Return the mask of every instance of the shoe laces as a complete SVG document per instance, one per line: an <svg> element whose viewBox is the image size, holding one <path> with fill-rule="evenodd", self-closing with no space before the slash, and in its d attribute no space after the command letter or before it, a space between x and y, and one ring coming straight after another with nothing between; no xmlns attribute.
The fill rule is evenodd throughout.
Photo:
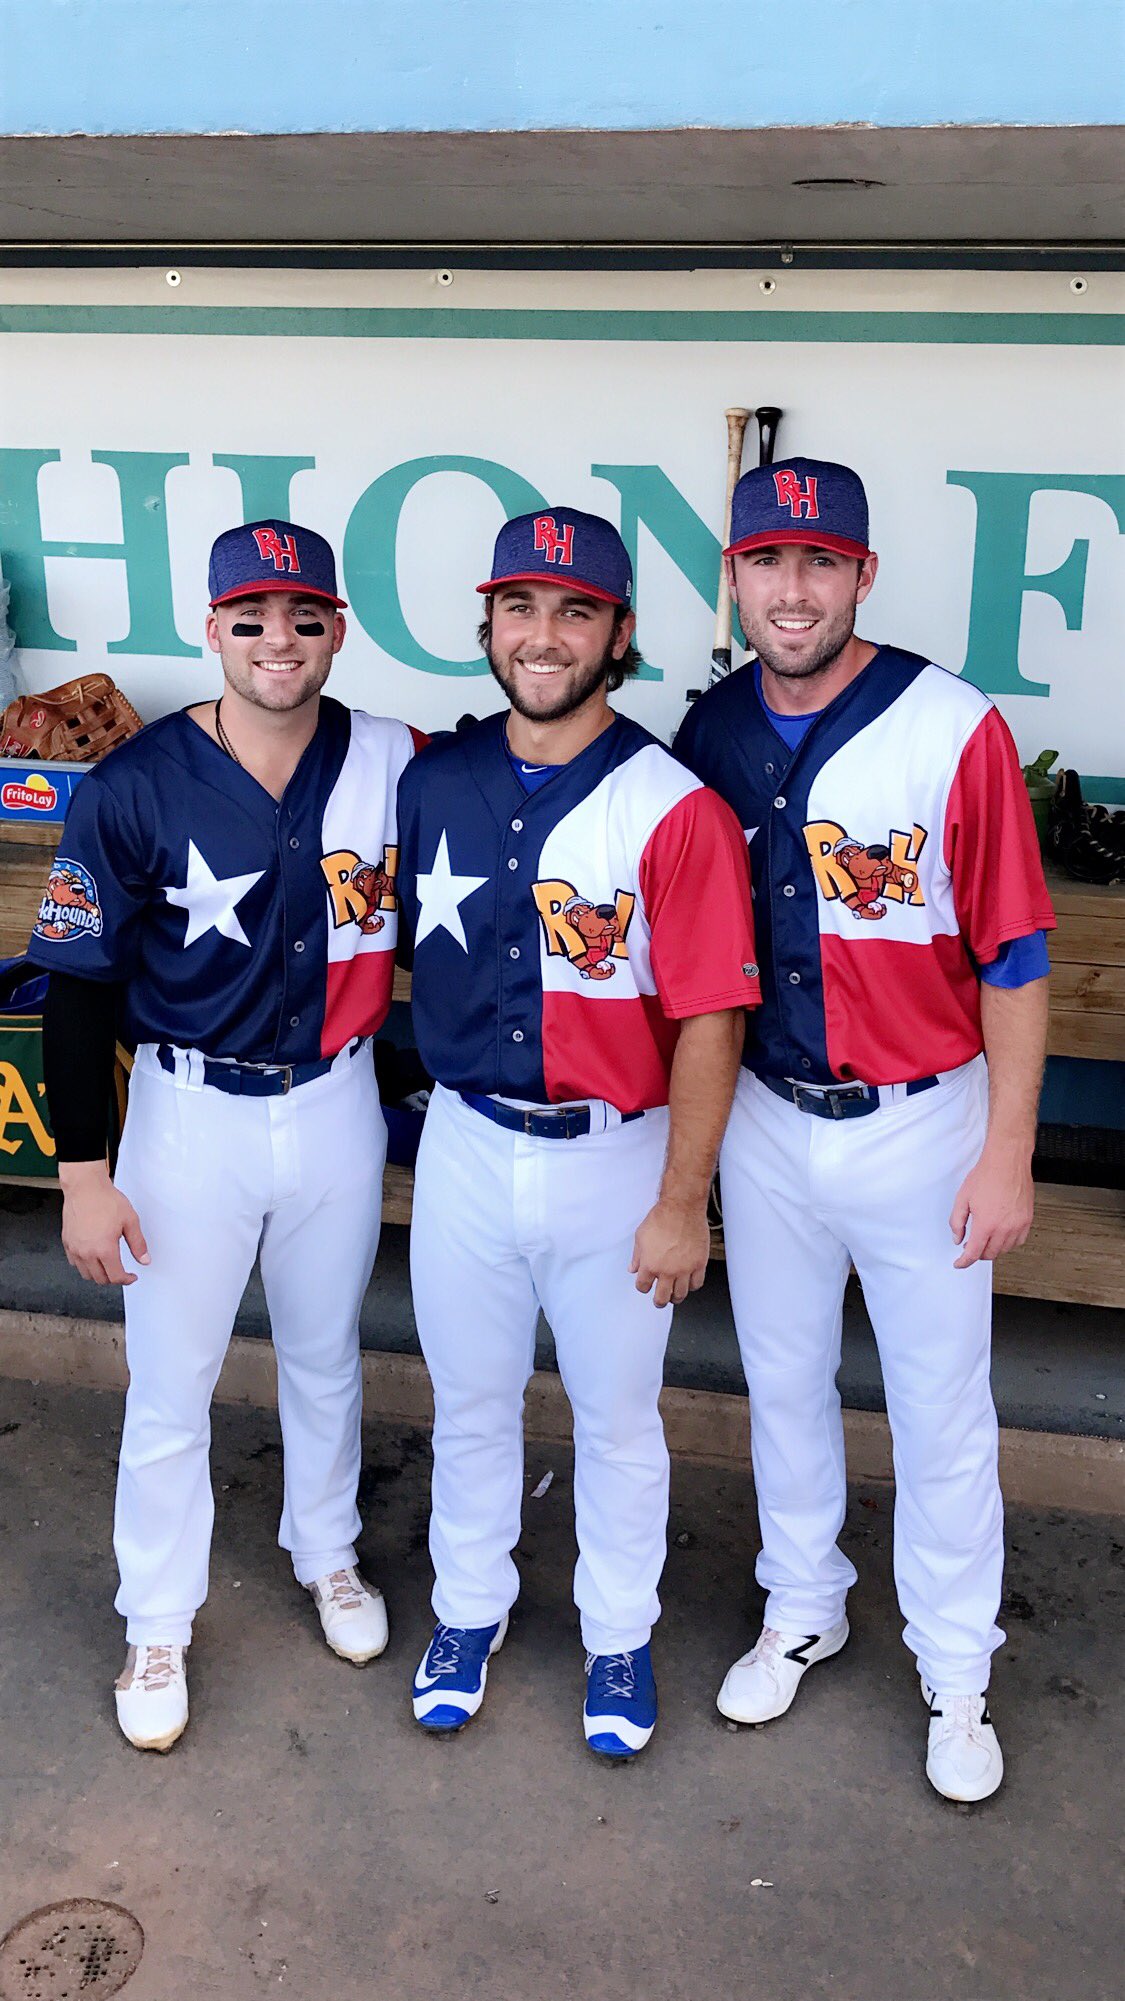
<svg viewBox="0 0 1125 2001"><path fill-rule="evenodd" d="M599 1663L599 1676L600 1692L608 1696L630 1699L635 1692L636 1678L633 1655L629 1651L616 1654L603 1656L587 1655L587 1675L595 1663Z"/></svg>
<svg viewBox="0 0 1125 2001"><path fill-rule="evenodd" d="M931 1717L943 1726L941 1734L945 1738L956 1736L964 1737L972 1744L985 1748L983 1716L985 1707L979 1694L938 1697L934 1695L932 1702L941 1704L940 1713L931 1708Z"/></svg>
<svg viewBox="0 0 1125 2001"><path fill-rule="evenodd" d="M778 1630L766 1626L762 1631L749 1657L751 1662L760 1663L769 1668L774 1669L786 1650L785 1636Z"/></svg>
<svg viewBox="0 0 1125 2001"><path fill-rule="evenodd" d="M426 1673L432 1677L456 1673L459 1667L462 1645L462 1631L440 1624L431 1643L426 1664Z"/></svg>
<svg viewBox="0 0 1125 2001"><path fill-rule="evenodd" d="M179 1650L170 1646L161 1645L148 1647L144 1651L143 1665L136 1678L146 1692L159 1692L168 1687L175 1676L179 1664L176 1658Z"/></svg>
<svg viewBox="0 0 1125 2001"><path fill-rule="evenodd" d="M329 1574L327 1581L330 1599L342 1611L348 1612L361 1609L364 1602L365 1594L354 1572L348 1569L344 1569Z"/></svg>

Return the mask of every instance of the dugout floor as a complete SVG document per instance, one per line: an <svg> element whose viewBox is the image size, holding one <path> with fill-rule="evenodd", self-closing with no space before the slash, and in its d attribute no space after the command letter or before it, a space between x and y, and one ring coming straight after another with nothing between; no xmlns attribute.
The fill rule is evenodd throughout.
<svg viewBox="0 0 1125 2001"><path fill-rule="evenodd" d="M1009 1765L1002 1793L979 1809L948 1807L922 1777L923 1711L891 1598L888 1493L878 1485L852 1492L846 1543L861 1572L849 1648L807 1678L791 1716L760 1732L728 1732L712 1705L720 1673L747 1641L759 1603L749 1575L755 1543L749 1478L681 1464L674 1469L672 1545L655 1651L663 1712L654 1746L634 1768L605 1770L586 1754L580 1734L581 1656L569 1594L574 1553L568 1458L553 1446L529 1454L527 1492L553 1467L547 1495L526 1504L520 1604L481 1715L460 1740L433 1743L412 1726L405 1689L428 1630L426 1531L427 1439L375 1424L366 1431L363 1557L387 1589L393 1628L388 1655L361 1673L330 1656L275 1544L281 1465L275 1414L220 1406L213 1417L217 1521L211 1597L197 1624L189 1733L168 1758L137 1755L116 1734L110 1689L121 1647L109 1542L119 1396L0 1381L0 1521L8 1574L0 1673L0 1931L37 1905L74 1895L113 1899L141 1921L147 1946L125 2001L246 2001L269 1993L325 2001L690 2001L1096 2001L1118 1993L1122 1941L1115 1864L1121 1745L1112 1705L1122 1636L1121 1530L1099 1517L1010 1511L1005 1646L998 1658L992 1701Z"/></svg>

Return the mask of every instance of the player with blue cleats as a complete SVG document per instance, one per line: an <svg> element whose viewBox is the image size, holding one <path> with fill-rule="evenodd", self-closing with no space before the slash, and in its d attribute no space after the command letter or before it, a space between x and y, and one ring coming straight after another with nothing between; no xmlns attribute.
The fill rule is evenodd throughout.
<svg viewBox="0 0 1125 2001"><path fill-rule="evenodd" d="M647 1652L666 1552L669 1460L658 1406L672 1309L702 1284L711 1244L705 1203L738 1069L746 1008L759 1000L745 834L733 812L607 698L638 670L631 557L614 524L576 508L558 507L505 522L496 543L479 640L507 708L427 748L399 795L396 888L413 945L412 1023L422 1063L435 1080L417 1161L410 1237L415 1324L435 1394L430 1541L438 1635L414 1689L414 1713L428 1728L459 1728L480 1704L492 1628L515 1604L521 1580L514 1560L525 1490L522 1417L540 1310L550 1324L574 1418L575 1595L585 1655L616 1664L608 1680L599 1669L586 1729L614 1756L631 1757L652 1734L656 1704ZM451 1628L458 1639L454 1663L442 1638Z"/></svg>
<svg viewBox="0 0 1125 2001"><path fill-rule="evenodd" d="M482 1628L460 1628L438 1623L412 1685L412 1703L415 1720L425 1729L438 1733L451 1733L460 1730L479 1710L483 1701L490 1657L499 1650L507 1633L508 1619L506 1614L498 1623Z"/></svg>
<svg viewBox="0 0 1125 2001"><path fill-rule="evenodd" d="M632 1758L645 1748L652 1736L657 1719L657 1695L649 1643L637 1650L610 1654L588 1654L586 1663L587 1687L583 1717L586 1740L592 1752L615 1761Z"/></svg>

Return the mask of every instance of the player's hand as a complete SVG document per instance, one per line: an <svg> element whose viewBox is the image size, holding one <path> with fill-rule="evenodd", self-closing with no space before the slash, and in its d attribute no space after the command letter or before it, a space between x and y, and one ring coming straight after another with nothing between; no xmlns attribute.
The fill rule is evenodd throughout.
<svg viewBox="0 0 1125 2001"><path fill-rule="evenodd" d="M1034 1195L1029 1152L1026 1146L987 1146L959 1190L949 1220L955 1244L962 1246L961 1253L954 1261L954 1269L964 1269L981 1260L992 1261L1026 1242L1033 1219Z"/></svg>
<svg viewBox="0 0 1125 2001"><path fill-rule="evenodd" d="M137 1214L126 1198L115 1188L104 1162L61 1163L60 1176L64 1194L62 1226L63 1248L70 1264L84 1277L100 1284L131 1285L138 1274L125 1271L120 1249L122 1237L135 1260L142 1265L151 1262Z"/></svg>
<svg viewBox="0 0 1125 2001"><path fill-rule="evenodd" d="M702 1287L710 1251L710 1234L705 1205L683 1205L663 1200L657 1202L638 1228L629 1270L636 1275L636 1289L646 1294L655 1287L653 1302L656 1307L682 1303L689 1291Z"/></svg>

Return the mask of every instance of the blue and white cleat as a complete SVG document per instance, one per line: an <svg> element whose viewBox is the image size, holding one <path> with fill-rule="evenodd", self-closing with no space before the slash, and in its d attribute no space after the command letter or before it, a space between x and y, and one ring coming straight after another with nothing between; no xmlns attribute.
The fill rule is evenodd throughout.
<svg viewBox="0 0 1125 2001"><path fill-rule="evenodd" d="M411 1687L414 1719L424 1728L438 1734L459 1731L480 1709L485 1691L489 1658L500 1649L509 1626L507 1613L498 1623L484 1628L467 1629L438 1624Z"/></svg>
<svg viewBox="0 0 1125 2001"><path fill-rule="evenodd" d="M583 1716L586 1741L592 1751L603 1757L620 1760L633 1758L649 1743L657 1720L657 1693L651 1660L649 1643L631 1652L586 1656L587 1687Z"/></svg>

